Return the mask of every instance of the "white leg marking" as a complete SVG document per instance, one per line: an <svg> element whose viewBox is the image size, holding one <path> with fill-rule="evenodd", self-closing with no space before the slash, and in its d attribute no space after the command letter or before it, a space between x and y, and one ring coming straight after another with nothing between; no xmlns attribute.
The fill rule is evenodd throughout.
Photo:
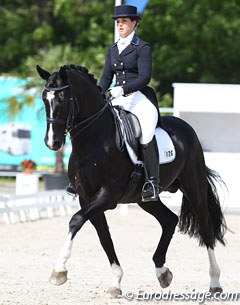
<svg viewBox="0 0 240 305"><path fill-rule="evenodd" d="M208 248L209 265L210 265L209 271L210 277L210 287L214 288L215 287L221 287L220 284L219 280L220 276L220 269L217 263L214 251L210 248Z"/></svg>
<svg viewBox="0 0 240 305"><path fill-rule="evenodd" d="M111 287L118 288L120 289L120 283L123 276L123 271L121 267L121 266L118 265L114 263L111 265L112 269L112 283Z"/></svg>
<svg viewBox="0 0 240 305"><path fill-rule="evenodd" d="M56 272L60 272L67 271L66 266L67 260L70 258L72 249L73 241L73 239L71 239L72 235L73 234L69 233L66 240L64 245L60 252L59 257L54 269L55 269Z"/></svg>
<svg viewBox="0 0 240 305"><path fill-rule="evenodd" d="M163 266L159 268L155 268L157 278L161 278L159 277L169 269L163 265Z"/></svg>
<svg viewBox="0 0 240 305"><path fill-rule="evenodd" d="M47 144L49 148L53 147L53 130L52 125L51 123L48 131L48 135L47 137L48 139ZM47 99L49 103L50 111L50 118L54 117L53 116L53 110L51 105L51 101L54 97L54 91L49 91L51 92L47 92Z"/></svg>

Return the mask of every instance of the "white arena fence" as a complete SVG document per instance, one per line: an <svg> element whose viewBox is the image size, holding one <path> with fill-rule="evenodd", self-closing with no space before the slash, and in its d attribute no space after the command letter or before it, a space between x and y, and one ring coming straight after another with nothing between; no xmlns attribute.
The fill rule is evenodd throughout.
<svg viewBox="0 0 240 305"><path fill-rule="evenodd" d="M50 191L44 191L32 194L18 195L8 195L0 196L0 224L13 224L21 222L23 223L27 222L36 221L42 219L57 217L68 215L72 216L76 212L80 209L79 204L78 197L73 197L67 194L65 190L52 190ZM177 214L178 214L180 209L182 196L181 192L179 191L175 194L164 192L159 196L165 205ZM230 202L222 207L225 214L229 213L240 214L240 209ZM129 207L139 207L135 202L130 204L122 204L118 205L118 211L123 216L128 214Z"/></svg>
<svg viewBox="0 0 240 305"><path fill-rule="evenodd" d="M79 205L78 198L70 196L63 190L52 190L50 191L44 191L36 193L24 195L8 195L0 197L0 223L13 224L19 222L35 221L44 218L51 218L57 216L71 215L79 209Z"/></svg>
<svg viewBox="0 0 240 305"><path fill-rule="evenodd" d="M0 196L0 223L9 224L13 224L21 222L23 223L31 221L36 221L42 219L57 217L68 215L72 215L80 209L79 204L78 197L73 197L67 194L65 190L50 190L48 191L43 191L31 194L17 195L8 195ZM122 216L128 214L128 207L139 207L134 203L129 204L121 204L118 206L119 212ZM173 207L175 202L175 196L165 193L164 192L162 196L169 206L175 210L176 207Z"/></svg>

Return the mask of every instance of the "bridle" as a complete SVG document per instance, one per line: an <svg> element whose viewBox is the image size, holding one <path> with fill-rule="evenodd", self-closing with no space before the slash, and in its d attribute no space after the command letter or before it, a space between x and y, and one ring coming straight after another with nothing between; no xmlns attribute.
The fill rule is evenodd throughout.
<svg viewBox="0 0 240 305"><path fill-rule="evenodd" d="M51 124L55 124L66 125L66 124L68 120L67 118L67 120L59 118L51 118L47 117L47 123ZM66 90L66 89L70 89L70 85L69 84L61 87L46 87L45 85L44 89L49 92L52 91L56 92L60 92Z"/></svg>
<svg viewBox="0 0 240 305"><path fill-rule="evenodd" d="M68 117L66 119L56 118L51 118L47 117L47 123L52 124L57 124L64 125L66 126L65 131L65 136L68 135L71 140L88 128L91 125L100 117L108 106L109 106L110 100L108 97L106 100L106 102L102 108L98 111L89 117L74 125L73 122L75 111L74 106L75 102L77 99L75 95L73 90L71 90L71 88L70 83L66 85L61 87L45 87L44 89L49 92L51 91L58 92L63 91L69 89L71 94L71 96L69 99L70 102L69 109Z"/></svg>

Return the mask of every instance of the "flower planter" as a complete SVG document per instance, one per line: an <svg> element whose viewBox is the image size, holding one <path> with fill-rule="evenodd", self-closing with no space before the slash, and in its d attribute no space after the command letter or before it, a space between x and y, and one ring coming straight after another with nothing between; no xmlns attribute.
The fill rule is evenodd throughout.
<svg viewBox="0 0 240 305"><path fill-rule="evenodd" d="M34 172L34 170L33 169L29 169L27 168L22 171L24 174L33 174Z"/></svg>

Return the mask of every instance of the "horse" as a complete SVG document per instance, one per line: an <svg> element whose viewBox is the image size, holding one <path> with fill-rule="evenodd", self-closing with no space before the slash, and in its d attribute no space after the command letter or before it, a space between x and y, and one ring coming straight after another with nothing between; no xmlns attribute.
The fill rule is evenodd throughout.
<svg viewBox="0 0 240 305"><path fill-rule="evenodd" d="M215 256L214 248L217 241L225 245L224 235L227 229L215 184L222 181L217 172L208 168L205 163L202 147L194 130L188 123L181 119L173 116L165 116L161 118L162 126L171 138L176 150L176 157L172 162L160 165L160 179L162 190L173 192L180 190L182 194L182 203L179 217L167 207L159 198L158 201L142 202L141 197L141 190L144 183L144 170L140 169L139 178L133 191L127 191L135 166L130 159L126 149L119 150L116 144L116 126L109 100L102 94L95 78L85 67L73 65L65 65L60 67L58 71L51 73L37 65L37 71L39 75L45 82L42 98L45 106L47 123L46 134L44 140L49 149L56 151L62 148L67 134L71 137L72 151L69 159L68 170L68 176L79 197L80 210L73 215L69 223L69 231L50 278L50 283L57 285L64 284L67 280L67 270L66 263L70 257L74 238L85 222L89 220L95 228L103 248L107 256L112 269L112 283L108 290L111 296L119 296L122 292L120 284L123 275L123 271L116 254L104 212L111 209L115 209L118 203L137 203L142 209L156 218L162 228L162 233L156 250L152 258L155 266L156 275L161 287L165 288L170 285L173 275L169 268L165 266L166 254L177 224L181 232L197 238L200 246L206 246L209 260L210 292L214 293L223 291L219 281L220 269Z"/></svg>

